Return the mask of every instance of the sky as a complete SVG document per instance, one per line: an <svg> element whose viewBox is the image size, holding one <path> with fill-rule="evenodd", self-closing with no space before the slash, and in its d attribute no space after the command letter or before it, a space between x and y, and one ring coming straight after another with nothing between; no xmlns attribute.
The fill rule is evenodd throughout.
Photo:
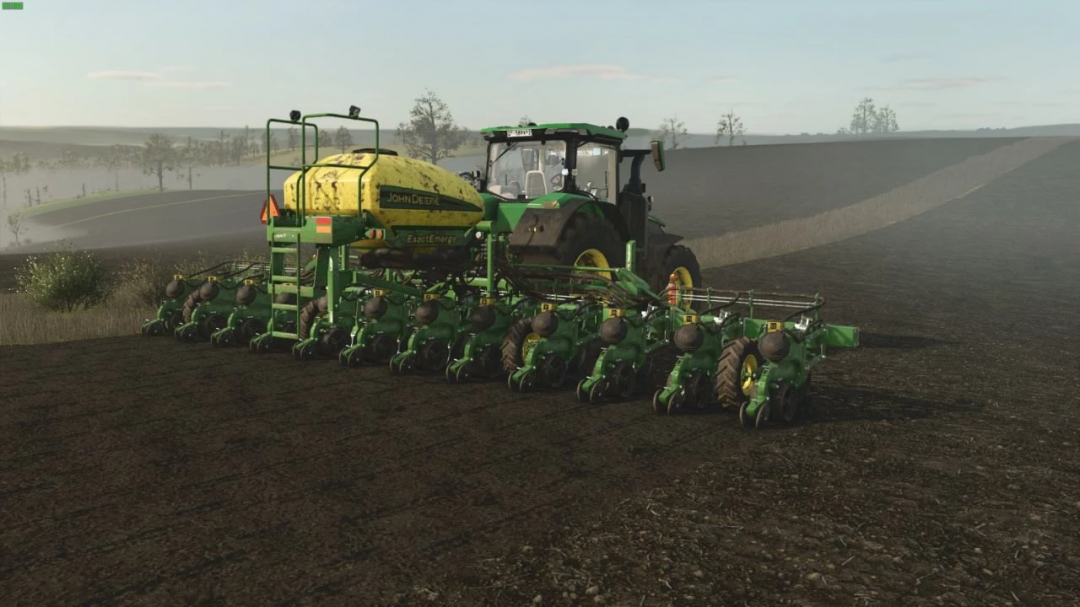
<svg viewBox="0 0 1080 607"><path fill-rule="evenodd" d="M447 103L457 123L470 128L516 123L524 114L539 122L575 121L613 124L618 115L628 117L633 127L657 128L667 117L677 118L690 132L713 133L721 114L732 109L752 134L829 133L849 124L853 108L863 96L895 109L901 130L991 128L1080 122L1080 35L1080 3L1075 0L711 0L455 0L180 0L24 0L24 11L0 11L0 126L259 126L269 117L285 118L290 110L344 113L351 104L391 128L407 118L414 99L430 89Z"/></svg>

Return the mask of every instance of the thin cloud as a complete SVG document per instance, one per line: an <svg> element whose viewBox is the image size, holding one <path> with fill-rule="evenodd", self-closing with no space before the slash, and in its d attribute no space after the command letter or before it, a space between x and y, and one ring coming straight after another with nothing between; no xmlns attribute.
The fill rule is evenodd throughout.
<svg viewBox="0 0 1080 607"><path fill-rule="evenodd" d="M99 71L88 73L88 79L118 80L137 81L155 81L161 79L161 75L157 73L149 72L121 71Z"/></svg>
<svg viewBox="0 0 1080 607"><path fill-rule="evenodd" d="M519 70L508 75L511 80L526 82L541 80L564 79L575 77L590 77L602 80L617 81L651 80L652 81L673 80L669 78L659 78L631 71L619 65L607 64L587 64L583 65L565 65Z"/></svg>
<svg viewBox="0 0 1080 607"><path fill-rule="evenodd" d="M710 82L717 84L729 84L738 83L739 79L734 77L728 76L717 76L710 78Z"/></svg>
<svg viewBox="0 0 1080 607"><path fill-rule="evenodd" d="M186 66L165 66L159 68L159 71L168 72L189 72L193 71L193 68Z"/></svg>
<svg viewBox="0 0 1080 607"><path fill-rule="evenodd" d="M152 86L171 88L186 88L195 89L218 88L231 86L231 83L221 82L176 81L160 81L148 83Z"/></svg>
<svg viewBox="0 0 1080 607"><path fill-rule="evenodd" d="M882 63L893 63L909 61L921 59L930 57L929 55L922 53L903 53L901 54L896 54L884 57L881 60Z"/></svg>
<svg viewBox="0 0 1080 607"><path fill-rule="evenodd" d="M905 80L893 86L874 89L888 92L905 91L935 91L972 88L987 84L998 80L993 78L972 78L945 78L911 79Z"/></svg>

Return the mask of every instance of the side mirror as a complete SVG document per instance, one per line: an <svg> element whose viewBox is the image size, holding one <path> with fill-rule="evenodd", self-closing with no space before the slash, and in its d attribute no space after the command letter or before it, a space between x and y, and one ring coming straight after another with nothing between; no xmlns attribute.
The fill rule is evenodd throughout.
<svg viewBox="0 0 1080 607"><path fill-rule="evenodd" d="M651 141L651 155L655 166L658 172L664 171L665 167L665 161L664 150L662 141Z"/></svg>

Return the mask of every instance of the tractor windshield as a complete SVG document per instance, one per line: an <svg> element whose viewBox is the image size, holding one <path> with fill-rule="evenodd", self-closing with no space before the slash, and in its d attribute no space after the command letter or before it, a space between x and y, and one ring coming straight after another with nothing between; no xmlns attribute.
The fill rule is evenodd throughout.
<svg viewBox="0 0 1080 607"><path fill-rule="evenodd" d="M536 141L522 140L505 143L493 143L489 148L489 154L487 178L487 191L504 199L511 200L531 200L552 192L562 191L565 181L564 176L566 153L566 141L550 140L543 143Z"/></svg>

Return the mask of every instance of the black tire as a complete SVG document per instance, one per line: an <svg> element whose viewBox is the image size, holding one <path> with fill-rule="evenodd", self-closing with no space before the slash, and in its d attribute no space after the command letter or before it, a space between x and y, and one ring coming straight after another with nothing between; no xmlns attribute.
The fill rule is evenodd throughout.
<svg viewBox="0 0 1080 607"><path fill-rule="evenodd" d="M520 255L524 263L564 265L574 265L580 254L589 249L597 249L605 256L610 267L617 268L625 265L625 244L614 226L601 216L577 213L565 224L553 254L525 251Z"/></svg>
<svg viewBox="0 0 1080 607"><path fill-rule="evenodd" d="M749 396L742 391L742 384L741 371L747 358L754 357L760 365L761 357L754 342L748 338L743 337L729 344L722 353L717 365L716 386L718 402L723 407L738 407L749 401Z"/></svg>
<svg viewBox="0 0 1080 607"><path fill-rule="evenodd" d="M527 336L533 332L531 318L517 320L511 324L504 335L503 343L501 348L502 354L502 367L507 374L511 374L524 365L522 350Z"/></svg>
<svg viewBox="0 0 1080 607"><path fill-rule="evenodd" d="M652 250L647 257L644 270L646 279L654 291L663 295L664 299L668 299L668 294L663 292L668 287L670 275L679 268L685 268L690 275L692 287L699 288L703 285L700 266L695 254L687 247L680 245L672 245L667 247ZM702 302L694 302L692 308L699 311L703 310L706 305Z"/></svg>
<svg viewBox="0 0 1080 607"><path fill-rule="evenodd" d="M311 335L311 330L320 313L319 299L312 299L301 308L299 320L299 331L298 333L300 340L307 340Z"/></svg>

